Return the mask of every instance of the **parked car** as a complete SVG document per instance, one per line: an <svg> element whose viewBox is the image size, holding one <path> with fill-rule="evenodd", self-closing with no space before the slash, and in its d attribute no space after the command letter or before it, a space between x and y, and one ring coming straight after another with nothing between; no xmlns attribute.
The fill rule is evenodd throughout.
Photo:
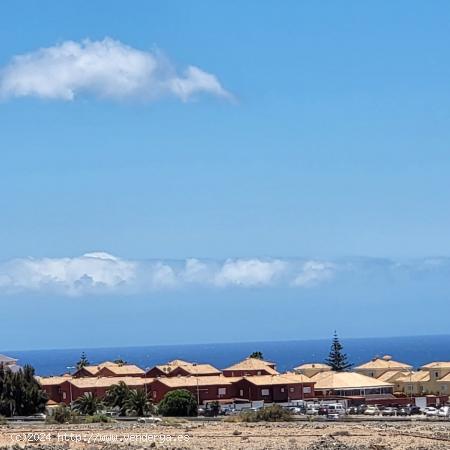
<svg viewBox="0 0 450 450"><path fill-rule="evenodd" d="M409 415L415 415L422 414L420 407L416 406L409 406L407 408Z"/></svg>
<svg viewBox="0 0 450 450"><path fill-rule="evenodd" d="M395 408L391 407L385 407L381 412L382 416L393 416L397 415L397 410Z"/></svg>
<svg viewBox="0 0 450 450"><path fill-rule="evenodd" d="M398 407L396 413L399 416L406 416L410 415L410 413L409 408L405 407Z"/></svg>
<svg viewBox="0 0 450 450"><path fill-rule="evenodd" d="M367 405L364 404L357 406L358 414L364 414L365 410L367 409Z"/></svg>
<svg viewBox="0 0 450 450"><path fill-rule="evenodd" d="M368 405L364 412L365 415L369 415L373 416L381 414L380 413L380 411L377 406L374 406Z"/></svg>
<svg viewBox="0 0 450 450"><path fill-rule="evenodd" d="M150 417L141 417L137 419L138 423L158 423L162 421L162 419L158 417L152 416L148 416Z"/></svg>
<svg viewBox="0 0 450 450"><path fill-rule="evenodd" d="M328 413L328 407L326 406L322 406L318 408L318 415L327 415Z"/></svg>
<svg viewBox="0 0 450 450"><path fill-rule="evenodd" d="M438 411L438 416L441 417L450 417L450 407L448 406L442 406Z"/></svg>
<svg viewBox="0 0 450 450"><path fill-rule="evenodd" d="M288 407L287 409L293 414L302 414L304 411L305 410L300 407Z"/></svg>
<svg viewBox="0 0 450 450"><path fill-rule="evenodd" d="M424 414L428 417L437 417L438 413L438 410L434 407L428 407L424 408Z"/></svg>
<svg viewBox="0 0 450 450"><path fill-rule="evenodd" d="M316 405L308 405L306 410L306 414L309 415L318 415L319 409L320 408Z"/></svg>
<svg viewBox="0 0 450 450"><path fill-rule="evenodd" d="M334 403L336 404L331 404L327 405L328 413L328 414L332 414L335 413L341 416L346 414L346 411L344 407L341 403Z"/></svg>
<svg viewBox="0 0 450 450"><path fill-rule="evenodd" d="M352 406L347 409L347 414L353 415L358 414L358 407Z"/></svg>

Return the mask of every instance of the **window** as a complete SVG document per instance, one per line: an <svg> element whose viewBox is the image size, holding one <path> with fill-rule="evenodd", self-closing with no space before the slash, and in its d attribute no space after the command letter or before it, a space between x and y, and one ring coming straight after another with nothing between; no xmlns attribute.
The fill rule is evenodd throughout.
<svg viewBox="0 0 450 450"><path fill-rule="evenodd" d="M62 398L64 401L67 397L66 392L62 392Z"/></svg>
<svg viewBox="0 0 450 450"><path fill-rule="evenodd" d="M218 388L218 393L219 397L221 395L226 395L226 388Z"/></svg>
<svg viewBox="0 0 450 450"><path fill-rule="evenodd" d="M439 376L439 372L435 372L435 378L438 378Z"/></svg>
<svg viewBox="0 0 450 450"><path fill-rule="evenodd" d="M240 397L243 397L244 393L243 389L240 389L239 394Z"/></svg>
<svg viewBox="0 0 450 450"><path fill-rule="evenodd" d="M290 387L290 392L292 392L290 393L295 392L295 388L294 387Z"/></svg>
<svg viewBox="0 0 450 450"><path fill-rule="evenodd" d="M311 387L307 386L305 387L303 387L303 393L308 394L312 393L311 392Z"/></svg>
<svg viewBox="0 0 450 450"><path fill-rule="evenodd" d="M153 397L156 398L157 394L157 392L155 391L153 391Z"/></svg>
<svg viewBox="0 0 450 450"><path fill-rule="evenodd" d="M257 371L257 375L261 375L261 371Z"/></svg>
<svg viewBox="0 0 450 450"><path fill-rule="evenodd" d="M285 392L285 388L283 386L281 389L280 387L280 392L283 393Z"/></svg>
<svg viewBox="0 0 450 450"><path fill-rule="evenodd" d="M269 389L261 389L261 395L264 396L269 396L270 394L270 393Z"/></svg>
<svg viewBox="0 0 450 450"><path fill-rule="evenodd" d="M407 385L406 387L408 391L412 391L412 385L408 384L410 385Z"/></svg>

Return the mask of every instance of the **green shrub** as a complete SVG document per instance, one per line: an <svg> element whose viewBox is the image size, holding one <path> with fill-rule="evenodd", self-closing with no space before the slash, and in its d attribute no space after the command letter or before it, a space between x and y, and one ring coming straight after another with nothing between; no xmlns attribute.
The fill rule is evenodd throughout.
<svg viewBox="0 0 450 450"><path fill-rule="evenodd" d="M278 405L272 405L272 406L260 409L256 411L244 411L240 413L239 418L244 422L257 422L261 421L272 422L283 422L292 420L292 413Z"/></svg>
<svg viewBox="0 0 450 450"><path fill-rule="evenodd" d="M167 393L159 404L158 407L158 411L162 416L181 417L197 416L197 403L195 398L192 393L186 390L178 389Z"/></svg>
<svg viewBox="0 0 450 450"><path fill-rule="evenodd" d="M111 422L111 418L102 414L94 414L96 415L86 416L84 419L84 423L104 423Z"/></svg>
<svg viewBox="0 0 450 450"><path fill-rule="evenodd" d="M0 416L0 425L4 425L7 424L7 421L5 417L1 415Z"/></svg>
<svg viewBox="0 0 450 450"><path fill-rule="evenodd" d="M58 407L53 410L52 414L47 416L46 421L47 423L52 424L75 423L80 423L80 417L78 413L66 405L61 403Z"/></svg>

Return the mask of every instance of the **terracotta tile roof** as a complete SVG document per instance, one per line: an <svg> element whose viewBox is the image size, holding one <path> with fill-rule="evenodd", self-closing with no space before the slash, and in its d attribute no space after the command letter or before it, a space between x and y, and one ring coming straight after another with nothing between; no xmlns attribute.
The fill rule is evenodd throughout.
<svg viewBox="0 0 450 450"><path fill-rule="evenodd" d="M105 368L114 373L114 374L121 375L125 376L129 374L139 374L144 375L145 371L136 365L127 364L125 365L117 365L103 366L100 370L104 368Z"/></svg>
<svg viewBox="0 0 450 450"><path fill-rule="evenodd" d="M209 364L200 364L192 365L194 364L190 364L188 365L178 366L180 367L187 372L192 375L211 374L211 375L216 374L218 375L221 374L221 371L213 366Z"/></svg>
<svg viewBox="0 0 450 450"><path fill-rule="evenodd" d="M42 377L36 376L35 378L42 386L46 386L59 385L66 381L71 380L72 380L72 376L68 375L63 375L65 376Z"/></svg>
<svg viewBox="0 0 450 450"><path fill-rule="evenodd" d="M396 381L398 382L407 383L411 383L426 382L431 380L430 373L429 371L425 370L421 370L416 372L411 372L403 377L397 379Z"/></svg>
<svg viewBox="0 0 450 450"><path fill-rule="evenodd" d="M315 383L312 379L304 375L290 373L285 374L269 375L263 375L247 376L243 378L254 385L262 386L261 385L267 386L272 385L286 385L290 384L311 383Z"/></svg>
<svg viewBox="0 0 450 450"><path fill-rule="evenodd" d="M450 371L450 362L432 362L422 366L421 369L449 369Z"/></svg>
<svg viewBox="0 0 450 450"><path fill-rule="evenodd" d="M181 377L163 377L155 379L169 387L179 388L188 387L204 386L225 385L230 385L233 383L242 379L241 377L227 377L219 375L217 376L203 376L195 377L191 376Z"/></svg>
<svg viewBox="0 0 450 450"><path fill-rule="evenodd" d="M71 380L67 380L74 386L81 389L85 388L89 388L108 387L117 384L122 381L128 386L132 387L135 386L142 386L150 383L154 380L149 378L133 377L85 377L83 378L72 378Z"/></svg>
<svg viewBox="0 0 450 450"><path fill-rule="evenodd" d="M294 368L294 370L316 369L325 370L331 370L331 366L328 365L323 363L305 363L307 364L298 365L300 366Z"/></svg>
<svg viewBox="0 0 450 450"><path fill-rule="evenodd" d="M440 382L449 383L450 381L450 373L438 380L437 379L438 384Z"/></svg>
<svg viewBox="0 0 450 450"><path fill-rule="evenodd" d="M262 371L264 370L274 375L279 373L274 369L270 366L274 364L273 363L262 360L255 358L247 358L223 370L230 371L242 371L249 370L256 371L260 370Z"/></svg>
<svg viewBox="0 0 450 450"><path fill-rule="evenodd" d="M377 379L382 381L391 382L395 381L400 378L404 377L410 373L407 371L391 370L393 371L388 371L383 373L381 376L377 377Z"/></svg>
<svg viewBox="0 0 450 450"><path fill-rule="evenodd" d="M314 389L357 389L383 387L392 387L393 383L389 383L354 372L324 372L311 377L312 380L316 382Z"/></svg>
<svg viewBox="0 0 450 450"><path fill-rule="evenodd" d="M355 367L355 370L362 369L372 369L377 370L384 369L382 370L404 369L412 369L412 366L405 363L399 362L394 360L388 355L381 358L375 358L368 362Z"/></svg>

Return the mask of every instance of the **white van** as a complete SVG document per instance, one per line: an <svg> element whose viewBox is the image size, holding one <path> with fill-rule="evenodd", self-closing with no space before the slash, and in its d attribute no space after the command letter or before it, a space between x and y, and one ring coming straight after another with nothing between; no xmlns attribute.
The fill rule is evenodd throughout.
<svg viewBox="0 0 450 450"><path fill-rule="evenodd" d="M450 417L450 406L442 406L438 411L438 416L441 417Z"/></svg>
<svg viewBox="0 0 450 450"><path fill-rule="evenodd" d="M328 409L328 414L334 414L345 415L346 413L346 411L343 405L339 403L333 403L335 404L330 404L326 405L327 411Z"/></svg>

